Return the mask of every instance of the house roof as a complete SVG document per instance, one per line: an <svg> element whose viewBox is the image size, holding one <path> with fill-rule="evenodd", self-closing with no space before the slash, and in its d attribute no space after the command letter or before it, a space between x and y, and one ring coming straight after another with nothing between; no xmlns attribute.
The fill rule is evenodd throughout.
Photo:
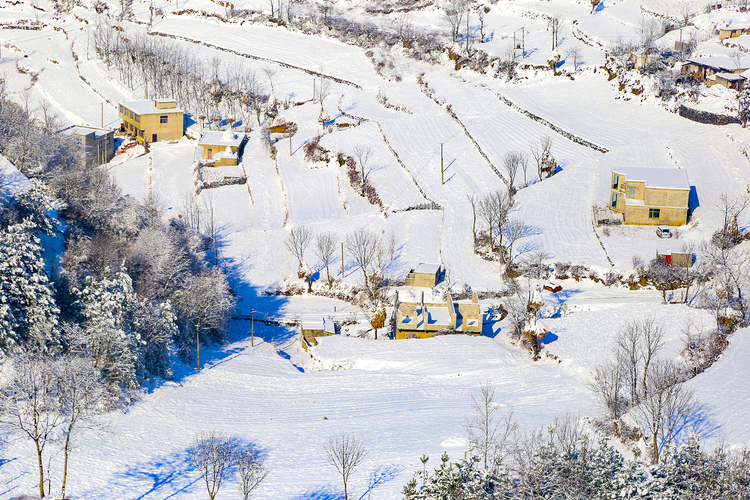
<svg viewBox="0 0 750 500"><path fill-rule="evenodd" d="M322 330L328 333L335 333L335 329L334 322L330 318L322 317L315 317L301 320L302 328L305 330Z"/></svg>
<svg viewBox="0 0 750 500"><path fill-rule="evenodd" d="M155 105L153 100L137 100L133 101L125 101L121 104L139 115L158 114L183 113L183 110L176 108L158 109ZM170 100L156 100L162 102L166 101L169 102L173 102Z"/></svg>
<svg viewBox="0 0 750 500"><path fill-rule="evenodd" d="M229 130L224 131L207 131L200 140L198 145L209 145L239 147L246 135L242 134L236 134Z"/></svg>
<svg viewBox="0 0 750 500"><path fill-rule="evenodd" d="M725 70L729 72L733 72L739 69L745 70L750 68L750 57L743 55L740 59L739 64L730 57L723 55L714 55L712 56L701 56L687 59L686 62L721 70Z"/></svg>
<svg viewBox="0 0 750 500"><path fill-rule="evenodd" d="M68 130L70 134L75 135L88 135L94 133L97 138L114 132L106 129L102 129L91 127L81 126L77 126Z"/></svg>
<svg viewBox="0 0 750 500"><path fill-rule="evenodd" d="M646 187L653 188L667 189L686 190L690 189L687 173L685 169L657 168L633 167L620 167L613 168L613 172L624 175L628 181L637 181L644 182Z"/></svg>
<svg viewBox="0 0 750 500"><path fill-rule="evenodd" d="M729 81L738 81L742 80L746 78L745 74L748 71L741 73L724 73L726 72L715 73L713 76Z"/></svg>
<svg viewBox="0 0 750 500"><path fill-rule="evenodd" d="M437 274L440 269L440 264L430 263L420 263L415 269L415 273Z"/></svg>

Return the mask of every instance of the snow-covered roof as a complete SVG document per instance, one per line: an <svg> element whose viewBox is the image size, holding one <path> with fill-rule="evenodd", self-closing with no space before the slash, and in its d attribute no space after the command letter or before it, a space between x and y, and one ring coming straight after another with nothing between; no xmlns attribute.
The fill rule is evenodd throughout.
<svg viewBox="0 0 750 500"><path fill-rule="evenodd" d="M644 182L646 187L653 188L667 189L690 190L686 169L656 168L634 167L619 167L613 168L613 172L624 175L628 181L637 181Z"/></svg>
<svg viewBox="0 0 750 500"><path fill-rule="evenodd" d="M447 306L429 306L425 308L427 313L427 325L451 325L451 320L448 308Z"/></svg>
<svg viewBox="0 0 750 500"><path fill-rule="evenodd" d="M743 74L748 72L746 71L742 73L724 73L726 72L715 73L715 75L712 75L718 78L722 78L729 81L739 81L746 78Z"/></svg>
<svg viewBox="0 0 750 500"><path fill-rule="evenodd" d="M686 62L732 72L741 69L745 70L750 68L750 57L744 55L740 58L739 63L728 56L722 55L715 55L711 56L704 56L688 58Z"/></svg>
<svg viewBox="0 0 750 500"><path fill-rule="evenodd" d="M663 256L672 254L672 252L671 248L667 247L661 247L657 249L657 255Z"/></svg>
<svg viewBox="0 0 750 500"><path fill-rule="evenodd" d="M160 109L155 106L155 101L151 100L137 100L133 101L124 101L122 105L135 113L140 115L157 114L183 113L183 110L176 108L172 108ZM175 102L170 100L157 100L157 102Z"/></svg>
<svg viewBox="0 0 750 500"><path fill-rule="evenodd" d="M207 131L200 140L198 145L211 145L222 146L239 147L245 137L245 134L237 134L230 130L224 131Z"/></svg>
<svg viewBox="0 0 750 500"><path fill-rule="evenodd" d="M415 273L437 274L440 269L440 264L430 263L420 263L415 269Z"/></svg>
<svg viewBox="0 0 750 500"><path fill-rule="evenodd" d="M113 131L105 129L94 128L94 127L77 126L67 130L71 135L87 135L93 132L97 138L110 133L113 133Z"/></svg>
<svg viewBox="0 0 750 500"><path fill-rule="evenodd" d="M335 333L335 329L334 322L330 318L322 317L316 317L312 318L304 319L301 321L303 330L322 330L328 333Z"/></svg>

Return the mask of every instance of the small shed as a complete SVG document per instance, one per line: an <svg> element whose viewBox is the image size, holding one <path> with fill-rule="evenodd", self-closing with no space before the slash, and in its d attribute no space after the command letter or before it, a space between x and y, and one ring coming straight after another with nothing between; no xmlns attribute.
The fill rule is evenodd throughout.
<svg viewBox="0 0 750 500"><path fill-rule="evenodd" d="M233 166L237 165L238 161L239 150L245 138L245 134L237 134L229 128L225 131L209 131L205 133L199 142L199 146L203 147L203 160L214 160L216 166Z"/></svg>
<svg viewBox="0 0 750 500"><path fill-rule="evenodd" d="M317 345L316 337L330 336L335 334L335 324L330 318L322 317L316 317L302 320L299 325L301 342L304 349L308 351L308 347Z"/></svg>
<svg viewBox="0 0 750 500"><path fill-rule="evenodd" d="M742 74L734 73L718 72L706 78L706 83L708 87L718 84L733 90L741 90L745 78Z"/></svg>
<svg viewBox="0 0 750 500"><path fill-rule="evenodd" d="M695 255L691 253L678 252L674 252L669 248L659 248L656 253L656 258L665 262L669 265L688 268L692 267L695 259Z"/></svg>
<svg viewBox="0 0 750 500"><path fill-rule="evenodd" d="M406 286L427 287L434 287L439 282L441 270L441 265L433 263L421 263L415 268L410 270L406 277L405 282Z"/></svg>

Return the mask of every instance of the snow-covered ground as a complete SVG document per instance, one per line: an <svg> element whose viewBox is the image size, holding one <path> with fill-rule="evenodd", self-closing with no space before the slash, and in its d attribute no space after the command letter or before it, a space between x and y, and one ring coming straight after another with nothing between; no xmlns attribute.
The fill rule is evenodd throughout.
<svg viewBox="0 0 750 500"><path fill-rule="evenodd" d="M205 189L196 198L201 206L213 205L222 256L231 266L241 311L288 319L325 315L341 320L359 315L356 307L333 298L265 296L295 273L297 263L284 247L289 228L304 224L339 237L366 227L394 239L397 259L391 271L399 277L420 262L440 262L449 269L451 282L478 290L502 289L500 267L473 254L468 196L503 189L503 156L512 149L529 153L529 143L550 135L561 172L540 182L532 164L514 216L531 227L514 251L516 260L533 251L547 251L551 260L582 264L600 271L631 272L633 254L650 261L658 248L706 240L722 222L716 206L721 195L744 193L750 180L749 131L736 125L718 127L693 123L672 113L652 98L623 94L600 68L608 42L637 38L644 10L636 0L619 0L590 15L590 2L526 1L493 5L484 21L490 41L479 48L503 57L520 27L524 27L526 64L545 65L551 54L548 16L562 16L559 53L572 73L571 49L580 47L582 68L572 77L530 72L519 82L510 83L443 64L436 66L395 56L400 82L380 78L363 49L328 38L308 36L279 26L224 24L215 19L173 15L174 1L134 2L137 20L148 23L150 4L166 12L151 25L150 32L178 36L169 42L229 67L241 64L264 76L271 69L273 82L261 76L265 90L299 104L280 113L300 127L294 137L277 141L275 159L270 156L258 126L250 130L241 165L247 184ZM334 498L340 489L336 474L326 466L323 445L327 437L344 431L362 438L371 453L351 481L355 494L365 493L370 472L392 466L392 480L374 489L372 499L396 499L425 452L434 466L443 450L456 459L467 449L462 424L480 384L489 380L497 386L499 403L514 408L522 428L540 427L565 410L594 417L599 412L586 386L592 368L606 359L614 336L632 319L655 318L666 330L665 358L678 357L684 321L711 326L710 314L681 305L663 305L659 291L633 291L570 279L558 295L543 294L549 305L565 302L567 313L543 320L549 331L544 348L561 359L532 362L527 353L507 344L503 322L488 324L482 337L442 337L417 341L381 341L339 335L322 339L311 355L299 349L294 329L256 326L256 348L248 346L249 324L233 323L231 342L206 354L210 360L202 372L179 373L175 381L149 388L134 405L112 416L112 433L83 436L72 461L69 491L73 498L203 498L203 488L185 453L196 431L216 429L232 433L264 449L270 474L257 493L260 499ZM41 30L0 29L0 73L10 97L40 115L44 101L63 124L117 125L117 102L142 96L142 85L129 90L118 71L97 60L92 41L97 17L90 8L76 7L73 15L53 18L50 5L42 0ZM685 168L700 200L689 225L678 229L679 239L659 240L651 228L619 227L606 231L592 226L592 205L608 201L610 170L618 166ZM150 192L160 200L168 217L180 217L195 191L194 164L200 153L196 140L185 139L173 144L159 143L112 161L107 167L126 195L143 200ZM692 382L712 422L731 444L750 445L750 426L745 422L748 331L735 333L730 348L718 363ZM346 169L335 161L311 164L304 159L304 145L321 133L320 146L351 156L359 145L372 148L367 174L384 206L372 205L351 186ZM33 449L20 441L7 448L8 461L0 460L0 498L33 490ZM388 29L397 21L397 13L369 17L362 2L341 3L340 10ZM25 0L0 6L2 24L36 17ZM606 154L575 142L505 103L506 99L569 133L608 150ZM441 12L434 6L414 12L414 25L442 32ZM347 81L331 84L323 103L310 101L317 77L309 72ZM342 278L339 255L330 267L338 279L358 284L362 272L347 260ZM224 8L210 0L186 0L179 7L223 14ZM317 122L322 109L332 120L357 125L326 130ZM265 10L266 1L246 0L235 7ZM123 22L124 28L146 34L146 26ZM664 1L642 7L662 13ZM233 497L232 485L226 485L219 498ZM441 208L403 211L435 202ZM700 14L695 24L705 26L711 16ZM402 110L382 105L378 93ZM706 42L703 51L721 50ZM441 181L441 144L445 171ZM525 183L520 171L515 186Z"/></svg>

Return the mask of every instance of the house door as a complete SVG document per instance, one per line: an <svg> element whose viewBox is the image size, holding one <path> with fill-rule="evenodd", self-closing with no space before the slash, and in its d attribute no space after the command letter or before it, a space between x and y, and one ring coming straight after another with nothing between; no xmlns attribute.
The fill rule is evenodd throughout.
<svg viewBox="0 0 750 500"><path fill-rule="evenodd" d="M152 141L150 142L157 142L157 134L152 134Z"/></svg>
<svg viewBox="0 0 750 500"><path fill-rule="evenodd" d="M208 159L212 159L213 155L213 152L211 148L210 147L207 151L207 157Z"/></svg>

